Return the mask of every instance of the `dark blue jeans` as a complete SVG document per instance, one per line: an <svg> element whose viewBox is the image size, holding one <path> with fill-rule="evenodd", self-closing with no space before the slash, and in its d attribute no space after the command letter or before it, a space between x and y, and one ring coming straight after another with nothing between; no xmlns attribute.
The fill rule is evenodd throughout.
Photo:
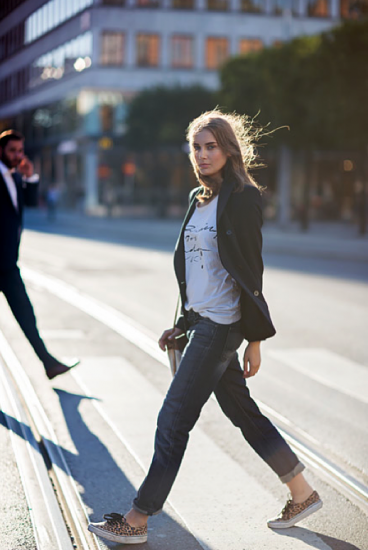
<svg viewBox="0 0 368 550"><path fill-rule="evenodd" d="M273 469L283 482L288 482L305 468L273 425L261 412L249 394L238 359L237 350L243 340L240 325L240 321L231 325L220 325L191 311L189 315L190 328L188 332L189 342L185 349L178 371L171 384L158 417L154 455L149 471L134 500L133 507L140 512L150 515L160 512L173 484L179 469L189 437L189 433L198 419L202 408L213 391L225 415L241 430L245 438L262 459Z"/></svg>

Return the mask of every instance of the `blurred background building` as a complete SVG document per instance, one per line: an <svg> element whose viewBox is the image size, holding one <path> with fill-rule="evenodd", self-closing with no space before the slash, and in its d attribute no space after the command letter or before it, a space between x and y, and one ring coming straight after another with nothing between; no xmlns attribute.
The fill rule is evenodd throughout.
<svg viewBox="0 0 368 550"><path fill-rule="evenodd" d="M356 16L356 0L47 0L2 0L0 10L0 131L13 126L25 134L27 150L42 176L43 191L56 184L61 191L65 206L98 211L101 205L109 209L117 203L131 200L131 190L139 166L124 152L125 121L130 99L140 90L159 84L176 84L187 85L198 83L212 89L219 87L218 67L231 56L243 54L287 41L297 36L319 33L335 25L342 19Z"/></svg>

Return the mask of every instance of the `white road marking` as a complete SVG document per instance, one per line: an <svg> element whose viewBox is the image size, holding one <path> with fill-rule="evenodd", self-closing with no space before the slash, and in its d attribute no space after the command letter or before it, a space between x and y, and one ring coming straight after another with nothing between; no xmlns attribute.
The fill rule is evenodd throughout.
<svg viewBox="0 0 368 550"><path fill-rule="evenodd" d="M266 353L271 357L325 386L360 401L366 405L368 402L368 368L328 350L323 348L314 348L302 349L298 348L296 349L270 350Z"/></svg>
<svg viewBox="0 0 368 550"><path fill-rule="evenodd" d="M69 284L50 276L42 274L26 267L22 267L22 274L25 279L57 296L64 301L81 310L105 325L109 327L127 340L131 342L155 359L167 366L166 354L159 349L155 336L147 329L127 316L110 306L106 305L94 298L84 294Z"/></svg>

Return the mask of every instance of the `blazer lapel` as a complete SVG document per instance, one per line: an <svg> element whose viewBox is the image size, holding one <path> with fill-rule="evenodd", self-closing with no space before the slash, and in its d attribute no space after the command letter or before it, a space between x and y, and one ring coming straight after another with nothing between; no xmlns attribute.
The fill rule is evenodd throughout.
<svg viewBox="0 0 368 550"><path fill-rule="evenodd" d="M233 190L235 185L235 181L230 181L230 182L225 180L222 185L220 191L218 200L217 211L217 225L223 213L225 207Z"/></svg>
<svg viewBox="0 0 368 550"><path fill-rule="evenodd" d="M19 173L13 171L12 176L16 186L17 192L17 197L18 211L21 215L23 208L23 191L22 186L23 188L23 182L22 178Z"/></svg>
<svg viewBox="0 0 368 550"><path fill-rule="evenodd" d="M186 214L183 222L175 248L174 263L175 272L179 282L185 281L185 265L184 242L184 236L185 228L193 213L195 209L197 201L197 196L201 189L200 187L197 192L193 196Z"/></svg>
<svg viewBox="0 0 368 550"><path fill-rule="evenodd" d="M14 203L7 183L3 174L0 174L1 178L10 202L15 211L18 213L18 210ZM19 205L19 187L16 180L14 179L13 175L9 176L13 179L15 186L16 192L16 196L18 207Z"/></svg>
<svg viewBox="0 0 368 550"><path fill-rule="evenodd" d="M184 230L195 209L197 201L197 195L200 193L201 189L198 189L198 190L193 196L186 214L183 222L179 236L178 242L179 242L182 235L184 235Z"/></svg>

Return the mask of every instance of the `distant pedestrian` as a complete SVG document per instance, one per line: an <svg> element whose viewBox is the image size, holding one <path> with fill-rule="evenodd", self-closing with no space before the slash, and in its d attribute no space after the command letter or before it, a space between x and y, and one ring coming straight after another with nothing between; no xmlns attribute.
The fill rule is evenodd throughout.
<svg viewBox="0 0 368 550"><path fill-rule="evenodd" d="M57 208L59 199L59 189L57 185L58 184L51 184L47 190L46 199L48 214L48 219L51 221L55 221L56 217Z"/></svg>
<svg viewBox="0 0 368 550"><path fill-rule="evenodd" d="M0 292L3 292L16 319L37 355L44 365L47 375L49 379L69 371L71 367L78 364L78 360L73 361L71 365L66 365L55 358L49 353L38 331L33 308L25 288L17 262L22 229L23 211L23 206L37 206L38 175L34 174L33 165L24 154L24 136L14 130L7 130L0 135Z"/></svg>
<svg viewBox="0 0 368 550"><path fill-rule="evenodd" d="M189 339L178 370L171 384L158 417L154 456L148 473L133 503L133 507L125 516L115 513L105 515L105 522L89 524L89 530L111 541L129 544L147 541L147 518L161 511L177 475L187 444L190 430L194 427L203 406L213 391L223 411L235 425L240 428L245 438L257 453L290 489L291 497L278 517L268 521L268 526L277 529L290 527L322 507L322 501L303 476L304 466L269 420L261 412L252 398L246 385L246 379L257 374L261 363L260 342L274 335L275 331L262 290L263 263L261 254L262 242L261 230L262 212L260 191L248 171L254 160L254 150L251 127L244 117L223 114L216 110L202 115L191 123L188 130L191 163L200 186L191 193L190 205L181 230L175 251L174 262L182 303L182 315L177 322L175 328L164 331L159 341L160 348L164 351L170 340L186 332ZM248 341L241 368L237 351L244 338Z"/></svg>

